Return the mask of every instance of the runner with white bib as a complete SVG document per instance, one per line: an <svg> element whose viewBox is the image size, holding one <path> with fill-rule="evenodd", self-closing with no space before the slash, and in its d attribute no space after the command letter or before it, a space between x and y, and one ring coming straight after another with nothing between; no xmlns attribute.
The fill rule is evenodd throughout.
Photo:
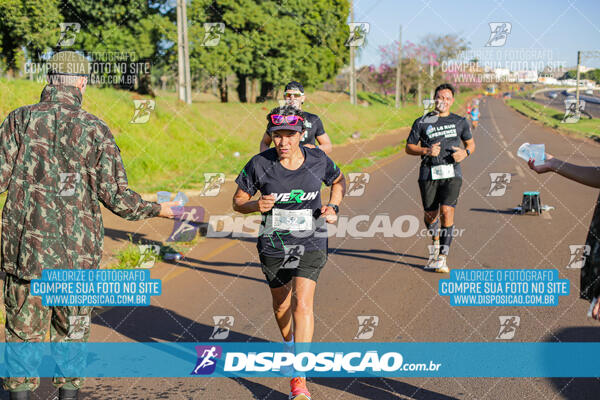
<svg viewBox="0 0 600 400"><path fill-rule="evenodd" d="M257 246L262 268L271 290L275 317L285 342L292 347L292 342L311 342L314 328L313 302L317 279L327 260L327 224L336 222L340 204L345 192L345 179L338 167L321 149L300 146L301 134L306 129L303 112L292 106L274 108L269 114L267 130L275 146L260 153L249 161L236 179L238 187L233 200L233 210L244 214L261 212L262 220ZM290 399L310 400L310 394L306 387L306 379L302 376L294 376L290 383L291 388ZM321 204L321 188L323 183L331 188L328 205ZM258 200L250 200L259 190L261 195Z"/></svg>
<svg viewBox="0 0 600 400"><path fill-rule="evenodd" d="M461 162L475 151L475 144L471 134L469 123L465 118L450 112L450 108L454 101L454 88L449 84L442 84L435 89L435 110L416 120L413 124L405 149L407 154L421 156L421 163L418 181L424 210L424 221L433 240L429 253L429 260L426 268L433 269L437 272L448 273L449 269L446 262L453 236L454 226L454 211L459 195L462 182ZM464 149L460 147L462 141ZM439 223L441 218L441 230Z"/></svg>

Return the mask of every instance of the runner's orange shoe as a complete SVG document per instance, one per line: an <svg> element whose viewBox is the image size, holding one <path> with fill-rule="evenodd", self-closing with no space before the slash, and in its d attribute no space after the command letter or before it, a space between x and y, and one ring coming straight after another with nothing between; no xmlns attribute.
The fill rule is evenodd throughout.
<svg viewBox="0 0 600 400"><path fill-rule="evenodd" d="M306 386L306 378L301 377L291 378L290 385L291 390L289 397L290 400L311 400L311 396Z"/></svg>

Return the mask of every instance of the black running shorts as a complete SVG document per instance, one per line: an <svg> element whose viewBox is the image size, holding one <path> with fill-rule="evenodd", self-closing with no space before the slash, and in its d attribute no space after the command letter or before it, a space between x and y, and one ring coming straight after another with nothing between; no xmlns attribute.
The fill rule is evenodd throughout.
<svg viewBox="0 0 600 400"><path fill-rule="evenodd" d="M433 211L438 210L441 205L443 205L455 207L458 199L463 178L457 177L452 178L436 180L422 180L418 181L421 194L422 203L425 211Z"/></svg>
<svg viewBox="0 0 600 400"><path fill-rule="evenodd" d="M308 251L298 257L293 257L283 258L260 255L261 266L270 287L273 288L281 287L291 281L293 277L301 277L310 279L316 282L322 269L325 265L327 260L327 250L318 250L316 251Z"/></svg>

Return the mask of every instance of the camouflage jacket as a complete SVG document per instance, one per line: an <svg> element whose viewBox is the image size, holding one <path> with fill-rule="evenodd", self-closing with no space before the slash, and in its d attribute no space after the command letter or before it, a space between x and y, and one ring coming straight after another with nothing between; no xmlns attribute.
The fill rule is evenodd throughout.
<svg viewBox="0 0 600 400"><path fill-rule="evenodd" d="M131 221L156 216L160 210L159 204L142 200L141 196L129 189L126 175L118 147L108 127L103 121L81 109L82 93L77 87L48 85L44 89L39 103L19 108L10 113L0 127L0 193L8 190L6 203L2 213L2 271L27 280L41 277L41 269L97 269L101 261L104 232L100 202L116 214Z"/></svg>

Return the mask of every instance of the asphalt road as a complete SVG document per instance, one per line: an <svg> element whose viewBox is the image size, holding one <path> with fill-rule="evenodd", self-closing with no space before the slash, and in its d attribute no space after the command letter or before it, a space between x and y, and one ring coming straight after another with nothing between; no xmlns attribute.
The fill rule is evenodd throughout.
<svg viewBox="0 0 600 400"><path fill-rule="evenodd" d="M587 303L579 299L579 271L565 268L570 258L569 245L584 243L598 192L555 175L535 175L515 154L522 142L545 143L550 153L574 163L600 166L600 152L597 144L562 136L514 112L499 99L487 98L481 107L480 127L473 133L478 150L463 163L464 182L456 214L456 227L465 231L453 243L449 261L449 268L558 268L561 278L570 280L571 296L561 298L558 307L451 307L447 297L438 296L438 280L447 277L424 270L429 241L424 237L387 238L380 234L372 238L335 237L330 240L330 258L318 282L315 303L315 341L353 341L358 329L357 315L376 315L380 322L370 342L496 342L500 326L499 316L519 316L521 321L512 342L596 341L600 332L600 326L586 319ZM195 341L207 341L213 329L212 315L231 315L236 319L227 341L281 341L272 313L270 296L261 272L254 239L215 239L203 240L185 260L176 265L161 264L153 269L153 278L163 278L163 294L148 307L110 309L95 317L90 341ZM313 379L308 383L314 399L598 399L600 381L596 379L546 378L414 378L349 379ZM89 399L288 399L288 380L273 378L252 379L198 378L172 379L133 379L89 378L83 393ZM400 154L385 160L370 170L371 178L362 197L346 197L340 213L347 216L363 215L415 216L421 223L422 215L417 183L418 158ZM168 221L159 220L137 223L107 219L107 237L124 239L129 231L149 239L165 237L172 229ZM516 216L510 210L520 203L523 191L540 190L542 202L556 208L540 216ZM512 179L506 193L499 197L486 196L490 188L490 173L511 173ZM45 379L37 398L50 400L54 393Z"/></svg>

